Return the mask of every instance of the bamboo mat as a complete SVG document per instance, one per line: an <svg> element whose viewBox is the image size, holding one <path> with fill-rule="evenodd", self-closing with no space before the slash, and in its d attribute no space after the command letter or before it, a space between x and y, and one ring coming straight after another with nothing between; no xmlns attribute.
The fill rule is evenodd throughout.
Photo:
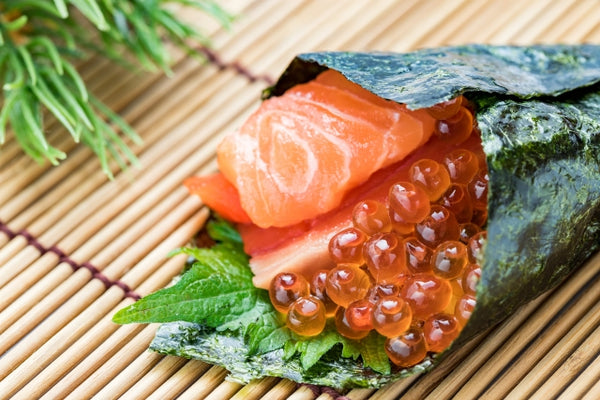
<svg viewBox="0 0 600 400"><path fill-rule="evenodd" d="M594 0L473 1L389 0L316 1L230 0L221 3L239 18L227 32L204 15L181 11L181 16L203 27L213 40L211 50L199 49L205 61L189 58L173 49L174 64L172 77L126 71L97 57L83 62L79 69L93 91L132 124L145 141L134 148L142 166L123 173L114 168L116 179L108 182L91 151L73 144L64 130L49 124L51 142L69 154L59 168L36 164L24 156L12 137L0 150L0 397L20 399L42 398L215 399L332 399L344 395L350 399L542 398L600 399L600 255L592 259L559 288L522 308L517 314L479 338L427 375L412 377L376 391L362 389L340 394L323 387L299 386L286 380L268 378L243 386L226 380L226 370L199 362L160 355L146 351L156 329L155 325L116 326L109 320L116 310L168 284L180 271L185 259L164 257L172 249L182 245L201 228L208 214L199 199L189 196L181 183L185 177L215 170L214 150L221 137L235 128L257 106L261 90L279 74L297 52L335 49L404 51L424 47L475 42L512 44L600 42L600 3Z"/></svg>

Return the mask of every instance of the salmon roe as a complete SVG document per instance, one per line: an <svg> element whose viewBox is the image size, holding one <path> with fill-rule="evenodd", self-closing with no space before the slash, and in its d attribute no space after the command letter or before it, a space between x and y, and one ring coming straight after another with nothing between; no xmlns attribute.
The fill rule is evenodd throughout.
<svg viewBox="0 0 600 400"><path fill-rule="evenodd" d="M453 241L449 240L444 242L437 247L433 255L433 272L438 277L450 280L461 276L464 269L468 262L468 256L467 247L462 243L458 241Z"/></svg>
<svg viewBox="0 0 600 400"><path fill-rule="evenodd" d="M445 120L451 118L457 114L461 107L464 101L466 102L462 96L457 96L456 98L440 103L430 107L426 110L432 117L438 120Z"/></svg>
<svg viewBox="0 0 600 400"><path fill-rule="evenodd" d="M338 306L326 293L326 289L328 270L319 270L314 273L310 282L310 293L317 298L322 302L325 308L325 313L327 317L333 316Z"/></svg>
<svg viewBox="0 0 600 400"><path fill-rule="evenodd" d="M473 117L470 111L464 107L460 107L456 114L446 119L442 119L437 121L434 133L443 140L455 144L460 144L468 139L473 129Z"/></svg>
<svg viewBox="0 0 600 400"><path fill-rule="evenodd" d="M422 330L416 327L412 327L398 336L387 339L384 346L386 352L390 360L396 365L400 367L410 367L417 364L423 360L427 353L427 349L425 340Z"/></svg>
<svg viewBox="0 0 600 400"><path fill-rule="evenodd" d="M469 150L465 149L457 149L447 154L444 159L444 163L449 173L452 182L460 184L468 184L472 180L479 170L479 161L477 156Z"/></svg>
<svg viewBox="0 0 600 400"><path fill-rule="evenodd" d="M326 293L335 303L344 308L348 306L352 301L364 298L371 286L369 276L361 269L353 265L347 264L340 264L328 273L326 285Z"/></svg>
<svg viewBox="0 0 600 400"><path fill-rule="evenodd" d="M407 280L401 291L401 297L405 299L410 305L415 319L424 320L433 314L443 311L449 303L452 296L452 288L449 281L431 274L416 274Z"/></svg>
<svg viewBox="0 0 600 400"><path fill-rule="evenodd" d="M391 186L388 199L391 219L392 223L411 224L421 222L429 213L430 207L430 203L428 195L421 187L409 182L399 182Z"/></svg>
<svg viewBox="0 0 600 400"><path fill-rule="evenodd" d="M464 326L470 317L475 307L476 303L475 297L473 295L465 294L456 302L455 307L454 314L457 320L461 326Z"/></svg>
<svg viewBox="0 0 600 400"><path fill-rule="evenodd" d="M473 214L473 206L466 186L461 184L453 183L448 189L439 201L440 204L453 213L458 223L468 223L471 221Z"/></svg>
<svg viewBox="0 0 600 400"><path fill-rule="evenodd" d="M425 192L431 201L435 201L439 199L444 192L449 188L451 181L447 169L435 160L425 158L417 161L409 167L409 177L413 184L422 188Z"/></svg>
<svg viewBox="0 0 600 400"><path fill-rule="evenodd" d="M376 282L396 282L407 272L406 265L405 249L403 245L402 238L393 232L386 232L376 234L366 241L364 247L364 256L369 272Z"/></svg>
<svg viewBox="0 0 600 400"><path fill-rule="evenodd" d="M391 230L391 223L386 206L380 202L373 200L366 200L358 203L354 208L352 216L354 226L369 235L370 235L380 232L385 232Z"/></svg>
<svg viewBox="0 0 600 400"><path fill-rule="evenodd" d="M317 298L313 296L308 296L304 297L301 297L291 304L288 311L286 323L289 328L298 334L306 336L313 336L319 334L324 329L326 322L325 308L322 302Z"/></svg>
<svg viewBox="0 0 600 400"><path fill-rule="evenodd" d="M285 272L277 275L271 282L269 293L271 302L275 309L283 313L287 313L289 306L300 297L308 296L309 290L309 285L306 279L301 275L289 272Z"/></svg>
<svg viewBox="0 0 600 400"><path fill-rule="evenodd" d="M385 296L380 298L375 305L372 311L373 326L381 335L388 337L398 336L409 328L412 320L412 311L408 303L398 296Z"/></svg>
<svg viewBox="0 0 600 400"><path fill-rule="evenodd" d="M460 97L429 108L427 112L438 120L434 136L448 144L450 151L435 157L417 160L408 165L405 176L389 187L387 200L366 199L356 204L352 211L352 227L339 231L330 239L328 251L335 266L329 270L320 270L305 278L294 273L281 273L273 279L269 293L274 307L286 315L288 327L299 335L312 336L321 332L328 318L332 318L339 333L348 339L359 340L374 331L386 337L384 348L390 360L399 367L409 367L420 363L429 352L442 352L459 335L476 306L476 288L481 276L480 264L487 239L485 227L487 220L488 171L483 157L459 145L477 130L469 103Z"/></svg>
<svg viewBox="0 0 600 400"><path fill-rule="evenodd" d="M359 265L363 263L363 245L368 237L364 232L357 228L348 228L336 234L331 240L329 244L329 253L334 262L338 263L355 264Z"/></svg>
<svg viewBox="0 0 600 400"><path fill-rule="evenodd" d="M362 331L369 331L374 328L373 321L373 304L366 298L356 300L349 304L345 311L345 317L349 327L355 330Z"/></svg>
<svg viewBox="0 0 600 400"><path fill-rule="evenodd" d="M460 324L454 315L440 313L430 316L424 323L423 330L428 349L434 352L440 352L446 349L455 338L457 338L460 331Z"/></svg>
<svg viewBox="0 0 600 400"><path fill-rule="evenodd" d="M432 205L428 216L421 222L415 225L415 232L418 239L425 244L433 248L448 240L458 240L460 233L458 221L452 212L446 208L440 205Z"/></svg>

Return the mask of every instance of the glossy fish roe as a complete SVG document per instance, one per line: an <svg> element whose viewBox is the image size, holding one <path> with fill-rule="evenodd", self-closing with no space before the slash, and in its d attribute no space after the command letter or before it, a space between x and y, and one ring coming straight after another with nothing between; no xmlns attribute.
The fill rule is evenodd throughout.
<svg viewBox="0 0 600 400"><path fill-rule="evenodd" d="M460 144L468 139L473 129L473 117L470 111L464 107L460 107L456 114L446 119L442 119L437 121L434 133L443 140L455 144Z"/></svg>
<svg viewBox="0 0 600 400"><path fill-rule="evenodd" d="M423 360L427 353L427 347L423 333L419 328L413 327L397 336L387 339L385 343L385 350L390 360L396 365L400 367L410 367L417 364Z"/></svg>
<svg viewBox="0 0 600 400"><path fill-rule="evenodd" d="M414 236L410 236L404 239L404 244L406 255L406 265L409 271L414 274L420 273L431 272L432 270L431 259L433 252L431 248L421 242Z"/></svg>
<svg viewBox="0 0 600 400"><path fill-rule="evenodd" d="M446 349L450 345L453 340L457 338L460 331L460 324L454 315L446 314L435 314L427 319L423 327L424 336L429 350L435 352L440 352Z"/></svg>
<svg viewBox="0 0 600 400"><path fill-rule="evenodd" d="M485 227L487 218L488 171L482 156L460 146L476 129L468 103L462 96L425 110L437 120L435 134L449 146L448 152L433 158L415 158L408 162L404 175L389 187L386 201L365 199L355 205L352 212L352 227L341 230L329 241L329 255L334 267L329 270L319 270L309 277L310 296L306 294L302 280L284 275L274 280L272 295L279 311L287 313L288 326L298 334L308 336L320 333L321 315L332 318L339 333L348 339L359 340L373 331L386 337L385 350L390 360L399 367L408 367L418 364L431 352L442 352L457 337L475 309L477 285L481 276L481 263L487 238ZM319 316L314 322L308 309L297 309L304 304L320 303L313 307ZM307 327L296 326L294 321L306 320Z"/></svg>
<svg viewBox="0 0 600 400"><path fill-rule="evenodd" d="M453 183L444 194L438 203L453 213L458 223L462 224L464 223L468 223L472 220L473 212L473 206L466 185Z"/></svg>
<svg viewBox="0 0 600 400"><path fill-rule="evenodd" d="M416 274L407 280L401 291L401 297L405 299L410 305L415 319L424 320L433 314L443 311L449 303L452 296L452 287L448 280L436 276L432 274Z"/></svg>
<svg viewBox="0 0 600 400"><path fill-rule="evenodd" d="M466 101L463 96L457 96L456 98L440 103L428 108L426 110L431 116L437 120L446 120L451 118L457 114L461 108L462 104L467 102Z"/></svg>
<svg viewBox="0 0 600 400"><path fill-rule="evenodd" d="M317 298L313 296L307 296L305 297L300 297L290 305L287 316L286 322L288 327L299 335L312 336L319 334L324 329L326 322L325 308L322 302Z"/></svg>
<svg viewBox="0 0 600 400"><path fill-rule="evenodd" d="M283 313L287 313L289 306L300 297L308 296L309 292L309 285L306 279L301 275L289 272L279 273L272 281L269 292L271 302L275 308L277 310Z"/></svg>
<svg viewBox="0 0 600 400"><path fill-rule="evenodd" d="M486 171L479 171L473 178L469 183L468 188L471 199L473 203L473 207L477 209L485 209L487 206L487 197L489 177Z"/></svg>
<svg viewBox="0 0 600 400"><path fill-rule="evenodd" d="M361 269L351 264L340 264L329 272L327 277L326 290L327 295L338 305L345 308L353 301L364 298L371 287L371 283L368 274Z"/></svg>
<svg viewBox="0 0 600 400"><path fill-rule="evenodd" d="M461 224L459 227L459 240L464 243L466 244L469 242L470 238L476 234L480 231L480 227L472 222L468 222L468 223Z"/></svg>
<svg viewBox="0 0 600 400"><path fill-rule="evenodd" d="M357 329L351 326L347 318L346 313L346 309L340 306L337 310L334 318L337 331L343 336L347 338L356 340L361 339L365 337L369 334L370 330L364 329L366 330Z"/></svg>
<svg viewBox="0 0 600 400"><path fill-rule="evenodd" d="M368 298L362 298L364 299L356 300L349 304L345 311L345 317L349 327L358 331L369 331L374 328L373 321L373 310L374 306Z"/></svg>
<svg viewBox="0 0 600 400"><path fill-rule="evenodd" d="M433 273L438 277L450 280L457 278L462 275L464 269L468 262L468 255L467 246L458 241L445 241L436 248L433 255Z"/></svg>
<svg viewBox="0 0 600 400"><path fill-rule="evenodd" d="M399 235L393 232L385 232L375 234L365 242L364 249L364 256L369 272L376 282L385 282L392 283L397 281L407 272L405 250L402 239Z"/></svg>
<svg viewBox="0 0 600 400"><path fill-rule="evenodd" d="M444 163L449 173L450 178L452 182L460 184L468 184L479 170L479 160L475 154L469 150L465 149L457 149L447 154L444 159Z"/></svg>
<svg viewBox="0 0 600 400"><path fill-rule="evenodd" d="M457 320L461 326L464 326L470 317L475 307L476 303L475 297L469 294L465 294L457 301L455 307L454 314Z"/></svg>
<svg viewBox="0 0 600 400"><path fill-rule="evenodd" d="M381 334L387 337L392 337L400 335L410 327L412 320L412 310L408 303L400 297L392 295L381 297L374 306L372 311L373 327Z"/></svg>
<svg viewBox="0 0 600 400"><path fill-rule="evenodd" d="M415 162L409 169L409 176L412 183L424 190L431 201L435 201L439 199L444 192L449 188L451 182L449 174L446 168L435 160L429 159L422 159Z"/></svg>
<svg viewBox="0 0 600 400"><path fill-rule="evenodd" d="M418 239L425 244L433 248L448 240L457 240L460 234L459 225L457 220L453 213L445 207L436 204L431 206L428 216L421 222L415 225L415 232Z"/></svg>
<svg viewBox="0 0 600 400"><path fill-rule="evenodd" d="M368 298L374 305L380 298L390 296L398 296L400 292L400 288L404 283L404 282L407 277L403 277L400 282L392 283L379 283L372 286L368 294Z"/></svg>
<svg viewBox="0 0 600 400"><path fill-rule="evenodd" d="M357 204L353 210L352 218L354 226L369 235L370 235L380 232L388 232L391 228L391 223L387 207L380 202L373 200L365 200Z"/></svg>
<svg viewBox="0 0 600 400"><path fill-rule="evenodd" d="M470 263L477 263L483 252L483 248L486 242L487 238L487 231L481 231L472 236L469 240L468 245L468 255Z"/></svg>
<svg viewBox="0 0 600 400"><path fill-rule="evenodd" d="M327 295L326 290L328 270L319 270L314 273L310 282L310 293L321 301L325 307L325 313L328 318L334 315L338 305Z"/></svg>
<svg viewBox="0 0 600 400"><path fill-rule="evenodd" d="M464 293L472 295L476 295L476 287L481 275L481 267L477 264L471 264L466 267L462 277L461 285Z"/></svg>
<svg viewBox="0 0 600 400"><path fill-rule="evenodd" d="M364 263L363 251L363 245L368 237L364 232L357 228L348 228L336 234L331 240L329 244L329 252L332 259L335 263L354 264L360 265Z"/></svg>
<svg viewBox="0 0 600 400"><path fill-rule="evenodd" d="M430 201L427 192L421 187L409 182L398 182L390 187L389 198L389 211L393 222L407 224L412 224L421 222L429 213L430 209Z"/></svg>

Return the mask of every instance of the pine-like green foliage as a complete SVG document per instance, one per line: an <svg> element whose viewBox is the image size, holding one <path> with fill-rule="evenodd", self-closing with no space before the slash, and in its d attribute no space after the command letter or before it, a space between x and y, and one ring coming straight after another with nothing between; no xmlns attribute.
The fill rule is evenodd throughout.
<svg viewBox="0 0 600 400"><path fill-rule="evenodd" d="M25 152L38 161L46 159L55 165L67 155L48 144L42 116L49 112L66 128L76 142L82 141L96 153L106 174L112 178L109 162L112 158L123 168L129 163L135 163L136 158L127 145L125 137L139 143L139 138L126 122L89 92L74 66L73 61L91 49L119 61L125 61L125 53L132 53L144 69L153 70L158 68L169 71L170 57L164 42L169 41L191 52L189 42L206 44L207 40L199 30L181 21L172 10L173 6L196 8L209 14L226 26L232 18L215 3L205 0L5 0L0 2L0 80L3 84L0 117L0 146L5 142L7 129L11 129Z"/></svg>

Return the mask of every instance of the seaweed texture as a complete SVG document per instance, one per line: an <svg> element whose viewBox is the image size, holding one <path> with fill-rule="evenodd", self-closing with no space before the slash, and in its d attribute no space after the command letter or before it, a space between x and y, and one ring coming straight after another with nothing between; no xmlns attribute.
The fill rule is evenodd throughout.
<svg viewBox="0 0 600 400"><path fill-rule="evenodd" d="M482 265L482 275L477 291L477 305L471 318L452 348L456 348L471 337L504 319L525 303L557 285L600 247L600 92L597 84L600 80L600 46L544 46L522 47L473 45L420 51L406 54L373 53L314 53L297 56L275 85L264 92L265 97L281 94L289 87L313 78L320 70L332 68L381 97L408 104L412 108L427 107L463 93L473 101L490 173L489 197L488 240ZM244 382L265 375L283 376L295 380L340 388L360 386L376 387L410 374L430 369L438 360L429 358L417 367L385 375L363 368L360 361L341 357L340 348L335 348L308 370L303 370L297 357L284 360L283 349L249 357L242 335L235 332L221 332L198 325L177 322L162 325L150 347L156 351L199 359L224 366L231 371L234 378Z"/></svg>

